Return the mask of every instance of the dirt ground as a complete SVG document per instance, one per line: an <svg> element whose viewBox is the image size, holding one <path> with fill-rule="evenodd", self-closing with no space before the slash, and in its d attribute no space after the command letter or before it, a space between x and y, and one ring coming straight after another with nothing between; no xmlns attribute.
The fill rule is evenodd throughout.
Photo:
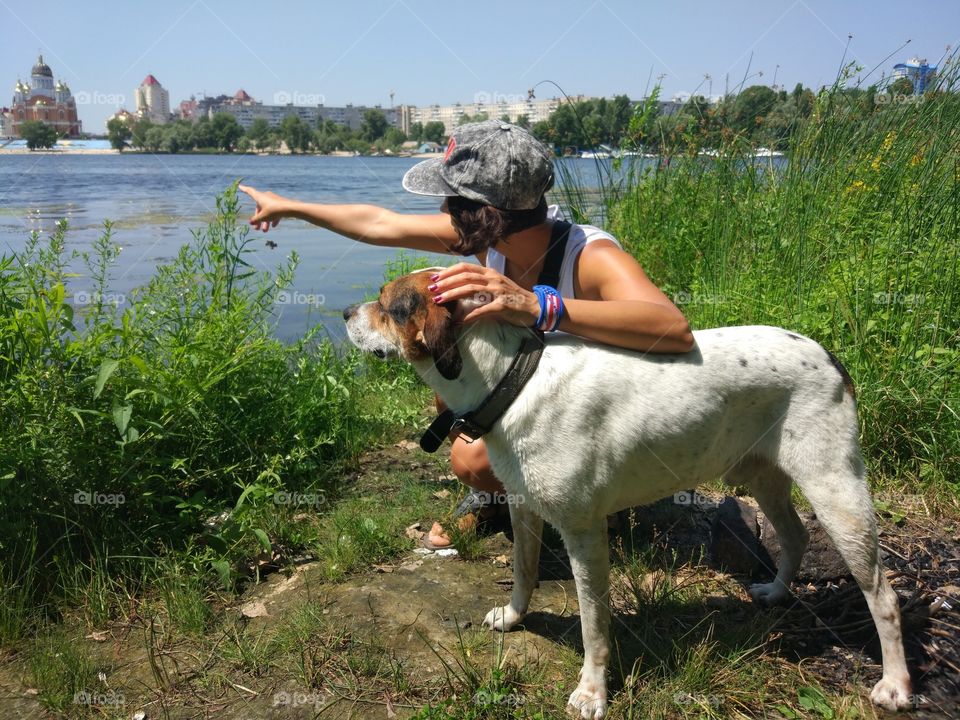
<svg viewBox="0 0 960 720"><path fill-rule="evenodd" d="M535 663L541 670L541 682L554 685L563 696L573 689L582 650L575 588L562 547L554 539L542 552L540 585L521 629L504 635L492 653L490 635L480 624L490 608L507 603L511 587L510 540L501 532L486 537L480 558L441 557L413 549L337 584L323 580L316 562L307 561L286 572L277 572L251 588L229 612L242 616L246 635L253 637L289 622L293 610L307 601L319 606L332 625L375 640L380 649L417 678L422 694L442 696L452 669L459 672L458 653L474 653L473 660L481 669L502 660L517 664ZM99 708L86 717L163 718L378 718L409 717L418 707L383 692L382 685L364 682L361 670L350 687L335 683L311 692L267 673L251 682L228 677L209 693L199 669L184 650L177 689L162 702L158 701L156 662L133 637L138 634L116 628L99 647L112 657L117 682L129 689L124 709ZM914 676L918 708L901 716L920 719L960 717L960 528L949 523L895 520L882 522L881 543L889 576L901 599L909 664ZM845 693L867 669L879 678L879 650L862 595L849 578L795 585L797 603L773 618L765 650L796 663L821 686ZM743 589L750 578L728 575L711 566L708 556L711 523L717 498L684 506L664 502L636 513L631 537L644 536L678 551L687 579L713 586L726 582L726 591L704 595L703 612L714 611L730 625L757 623L759 615ZM55 716L41 708L20 665L0 667L0 718L47 718ZM387 471L402 462L436 474L436 463L411 456L409 447L366 459L360 474ZM628 667L642 649L632 648L616 618L612 624L614 640ZM624 678L614 670L610 688L615 695Z"/></svg>

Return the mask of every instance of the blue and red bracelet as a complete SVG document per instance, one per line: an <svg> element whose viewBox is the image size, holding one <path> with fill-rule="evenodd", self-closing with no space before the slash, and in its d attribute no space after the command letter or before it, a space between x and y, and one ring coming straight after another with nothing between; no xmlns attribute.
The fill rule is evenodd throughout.
<svg viewBox="0 0 960 720"><path fill-rule="evenodd" d="M555 288L545 285L534 285L533 290L537 297L540 307L540 314L536 323L535 327L544 332L552 332L558 329L563 316L564 308L562 298Z"/></svg>

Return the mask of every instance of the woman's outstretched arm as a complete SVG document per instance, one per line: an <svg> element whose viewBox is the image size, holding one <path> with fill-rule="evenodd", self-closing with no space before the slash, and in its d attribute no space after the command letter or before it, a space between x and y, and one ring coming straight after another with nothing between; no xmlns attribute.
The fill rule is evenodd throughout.
<svg viewBox="0 0 960 720"><path fill-rule="evenodd" d="M389 247L401 247L428 252L453 253L451 248L458 238L448 214L414 215L398 213L374 205L352 204L330 204L306 203L240 184L239 189L256 202L256 211L249 221L252 226L264 232L277 225L283 218L297 218L367 244Z"/></svg>

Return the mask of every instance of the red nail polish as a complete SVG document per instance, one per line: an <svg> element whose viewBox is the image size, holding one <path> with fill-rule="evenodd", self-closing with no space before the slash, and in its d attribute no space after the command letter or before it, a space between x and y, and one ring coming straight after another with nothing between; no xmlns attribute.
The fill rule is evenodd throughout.
<svg viewBox="0 0 960 720"><path fill-rule="evenodd" d="M433 284L427 287L428 291L432 292L436 291L437 287L437 284Z"/></svg>
<svg viewBox="0 0 960 720"><path fill-rule="evenodd" d="M433 297L433 301L438 304L442 302L443 296L441 295L437 295Z"/></svg>
<svg viewBox="0 0 960 720"><path fill-rule="evenodd" d="M434 282L438 280L439 278L439 274L434 274L428 279L432 282Z"/></svg>

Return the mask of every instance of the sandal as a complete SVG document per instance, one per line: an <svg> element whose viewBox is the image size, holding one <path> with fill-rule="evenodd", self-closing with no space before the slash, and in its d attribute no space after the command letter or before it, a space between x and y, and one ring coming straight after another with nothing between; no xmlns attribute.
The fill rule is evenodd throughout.
<svg viewBox="0 0 960 720"><path fill-rule="evenodd" d="M495 525L502 525L504 518L509 526L509 509L504 495L473 490L465 496L454 512L454 517L458 519L458 525L461 531L473 529L479 532L483 530L490 529Z"/></svg>
<svg viewBox="0 0 960 720"><path fill-rule="evenodd" d="M495 528L510 530L509 511L505 498L501 495L492 495L488 492L473 490L463 499L454 512L454 516L457 520L459 529L463 531L474 529L478 532L491 531ZM421 546L433 550L451 547L452 543L438 522L421 538ZM431 536L442 541L430 540Z"/></svg>

